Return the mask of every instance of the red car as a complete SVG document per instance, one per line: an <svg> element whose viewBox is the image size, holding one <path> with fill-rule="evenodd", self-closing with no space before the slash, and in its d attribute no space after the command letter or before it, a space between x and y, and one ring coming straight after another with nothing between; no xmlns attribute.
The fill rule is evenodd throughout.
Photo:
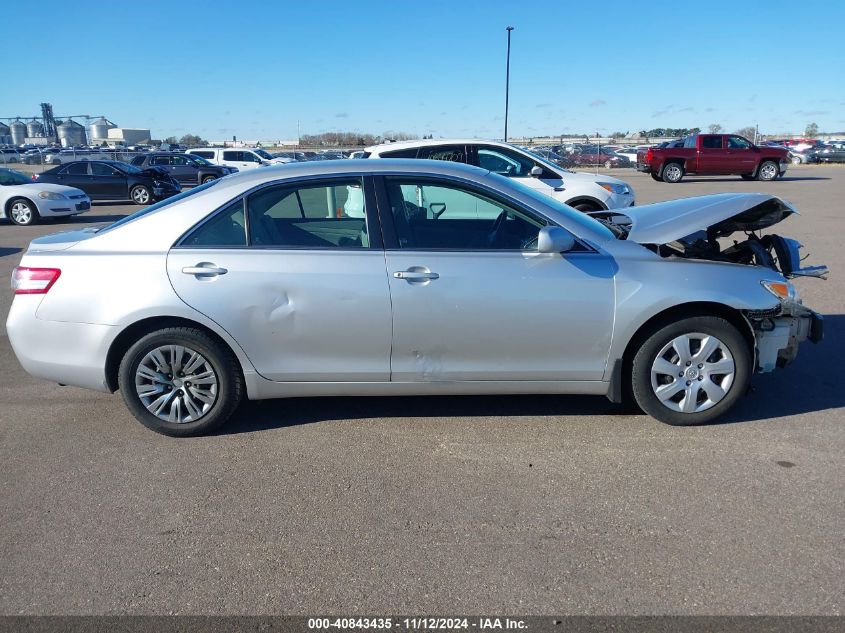
<svg viewBox="0 0 845 633"><path fill-rule="evenodd" d="M603 166L607 168L620 167L632 167L630 160L625 157L617 155L613 150L605 147L591 146L581 148L570 156L577 166Z"/></svg>
<svg viewBox="0 0 845 633"><path fill-rule="evenodd" d="M753 179L771 181L784 174L790 162L789 151L779 147L758 147L742 136L731 134L700 134L687 137L682 147L653 148L637 153L637 170L650 173L653 179L670 183L677 183L687 174L710 175L736 174L745 180Z"/></svg>

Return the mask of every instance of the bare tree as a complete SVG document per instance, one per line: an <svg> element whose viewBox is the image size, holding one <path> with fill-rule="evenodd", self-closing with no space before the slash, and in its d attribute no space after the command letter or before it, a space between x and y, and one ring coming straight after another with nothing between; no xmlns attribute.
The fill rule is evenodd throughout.
<svg viewBox="0 0 845 633"><path fill-rule="evenodd" d="M708 129L709 133L713 134L717 134L721 133L723 129L721 125L717 123L713 123L708 126Z"/></svg>
<svg viewBox="0 0 845 633"><path fill-rule="evenodd" d="M805 131L805 136L809 138L815 138L819 133L819 129L817 124L813 122L807 125Z"/></svg>
<svg viewBox="0 0 845 633"><path fill-rule="evenodd" d="M748 126L739 129L734 132L736 134L744 137L750 140L754 141L756 133L756 126Z"/></svg>

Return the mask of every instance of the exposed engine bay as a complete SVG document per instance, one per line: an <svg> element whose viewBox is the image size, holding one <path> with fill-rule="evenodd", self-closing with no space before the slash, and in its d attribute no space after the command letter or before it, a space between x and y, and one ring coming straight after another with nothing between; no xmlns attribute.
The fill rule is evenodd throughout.
<svg viewBox="0 0 845 633"><path fill-rule="evenodd" d="M788 278L799 276L824 277L828 271L826 266L801 267L800 244L795 240L774 234L760 235L751 231L746 232L743 241L734 240L731 245L724 248L711 230L695 232L685 238L655 247L656 252L665 257L675 256L689 258L729 262L741 264L762 266L778 271Z"/></svg>
<svg viewBox="0 0 845 633"><path fill-rule="evenodd" d="M824 278L828 272L827 266L801 267L800 242L774 234L761 235L761 231L798 212L790 204L776 197L763 194L721 194L653 204L642 207L600 212L591 214L621 230L620 238L638 242L662 256L709 260L767 267L779 272L788 278L803 276ZM740 240L727 238L739 232L744 233L744 239Z"/></svg>

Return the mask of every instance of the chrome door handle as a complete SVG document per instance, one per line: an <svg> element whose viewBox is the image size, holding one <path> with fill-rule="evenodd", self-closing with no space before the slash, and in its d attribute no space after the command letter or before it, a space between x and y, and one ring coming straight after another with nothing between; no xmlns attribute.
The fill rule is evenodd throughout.
<svg viewBox="0 0 845 633"><path fill-rule="evenodd" d="M228 272L227 268L218 267L211 263L205 262L201 262L195 266L183 267L182 269L182 273L191 275L208 277L222 275Z"/></svg>
<svg viewBox="0 0 845 633"><path fill-rule="evenodd" d="M402 279L412 281L435 280L439 278L439 274L432 272L410 271L398 271L393 273L393 276L398 279Z"/></svg>

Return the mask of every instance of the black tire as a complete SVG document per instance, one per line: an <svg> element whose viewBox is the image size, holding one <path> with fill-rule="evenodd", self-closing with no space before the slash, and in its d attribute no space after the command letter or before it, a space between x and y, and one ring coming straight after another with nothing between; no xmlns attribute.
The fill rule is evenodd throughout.
<svg viewBox="0 0 845 633"><path fill-rule="evenodd" d="M656 419L669 425L684 426L700 424L714 420L728 411L747 390L752 368L752 353L748 343L739 330L724 318L712 316L685 317L673 322L658 325L639 347L631 365L631 391L636 402L642 410ZM652 385L652 367L662 349L677 337L697 333L715 337L727 348L734 360L734 376L724 395L716 403L701 411L685 413L671 409L658 398ZM679 383L678 387L683 391L686 386L710 378L686 380L686 376L676 377L672 378ZM702 388L694 392L697 398L707 397ZM686 398L683 392L678 391L674 397ZM689 371L696 371L695 366L690 366Z"/></svg>
<svg viewBox="0 0 845 633"><path fill-rule="evenodd" d="M152 192L145 185L134 185L130 191L130 197L135 204L142 205L147 205L153 202Z"/></svg>
<svg viewBox="0 0 845 633"><path fill-rule="evenodd" d="M9 220L13 223L20 226L29 226L39 223L41 218L36 207L31 201L24 198L16 198L9 202L6 210L6 214Z"/></svg>
<svg viewBox="0 0 845 633"><path fill-rule="evenodd" d="M744 180L749 181L754 180L754 176L746 174L741 174L740 176L742 180Z"/></svg>
<svg viewBox="0 0 845 633"><path fill-rule="evenodd" d="M589 202L580 202L573 205L572 204L573 208L581 212L586 213L602 210L601 206L595 203Z"/></svg>
<svg viewBox="0 0 845 633"><path fill-rule="evenodd" d="M779 166L773 161L767 160L760 164L757 171L757 180L764 181L771 181L776 179L779 174Z"/></svg>
<svg viewBox="0 0 845 633"><path fill-rule="evenodd" d="M664 182L672 184L680 182L684 175L684 170L682 165L676 162L667 163L663 168L661 175Z"/></svg>
<svg viewBox="0 0 845 633"><path fill-rule="evenodd" d="M118 377L118 384L126 406L137 420L155 432L174 437L194 436L208 433L224 424L236 410L243 396L244 390L243 378L238 361L232 352L199 329L184 327L171 327L147 334L130 347L121 361ZM217 380L217 391L210 408L195 420L180 423L166 421L158 417L147 409L136 390L135 379L139 366L149 352L167 345L180 345L198 353L209 363ZM182 391L189 384L172 386L168 391L175 389L179 395ZM168 403L178 399L178 395L168 401Z"/></svg>
<svg viewBox="0 0 845 633"><path fill-rule="evenodd" d="M201 184L207 184L207 183L217 179L217 177L212 175L210 175L202 178Z"/></svg>
<svg viewBox="0 0 845 633"><path fill-rule="evenodd" d="M660 182L664 181L663 180L661 175L655 172L650 172L650 175L653 180Z"/></svg>

